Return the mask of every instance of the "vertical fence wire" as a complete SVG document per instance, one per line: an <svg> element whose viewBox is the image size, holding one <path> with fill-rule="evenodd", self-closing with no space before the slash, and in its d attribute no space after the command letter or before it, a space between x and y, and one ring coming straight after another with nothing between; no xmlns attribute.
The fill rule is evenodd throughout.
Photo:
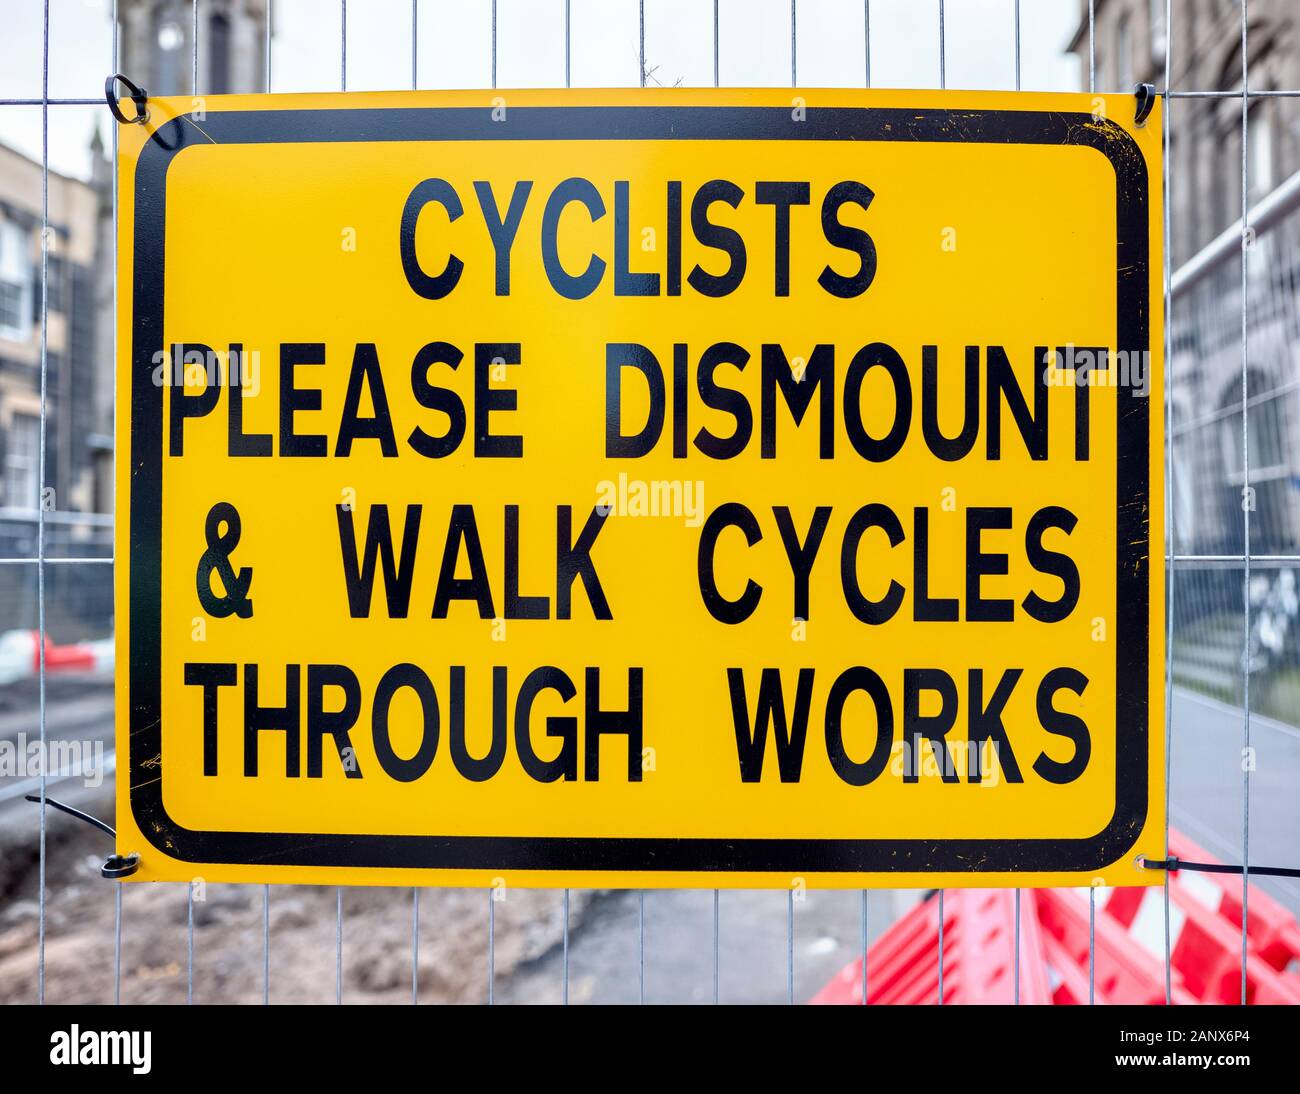
<svg viewBox="0 0 1300 1094"><path fill-rule="evenodd" d="M718 1005L720 1001L720 891L715 887L713 895L712 950L713 996L713 1004ZM720 86L720 23L719 0L713 0L713 81L715 89Z"/></svg>
<svg viewBox="0 0 1300 1094"><path fill-rule="evenodd" d="M938 889L938 972L937 1005L942 1006L944 1001L945 951L945 910L944 889Z"/></svg>
<svg viewBox="0 0 1300 1094"><path fill-rule="evenodd" d="M1020 0L1015 0L1014 7L1014 55L1015 77L1015 91L1021 91L1021 19Z"/></svg>
<svg viewBox="0 0 1300 1094"><path fill-rule="evenodd" d="M1013 966L1013 1003L1019 1006L1020 1000L1021 911L1022 893L1017 886L1014 897ZM1021 19L1020 0L1014 0L1014 68L1015 88L1017 92L1021 91Z"/></svg>
<svg viewBox="0 0 1300 1094"><path fill-rule="evenodd" d="M944 1001L945 950L944 892L941 887L938 892L939 924L938 931L937 954L938 970L937 1005L942 1006ZM939 72L939 84L941 89L946 89L945 0L938 0Z"/></svg>
<svg viewBox="0 0 1300 1094"><path fill-rule="evenodd" d="M112 240L111 247L113 268L116 272L118 247L116 226L118 222L118 137L117 126L110 120L111 144L113 158L110 173L112 177ZM121 969L122 893L122 886L120 881L115 884L114 917L114 1005L120 1005ZM112 25L110 31L110 50L111 58L110 71L116 73L119 69L119 39L118 0L111 0ZM118 356L115 343L112 351L113 367L113 421L114 439L117 435L117 366ZM115 330L118 311L117 302L117 277L113 277L112 304ZM113 481L117 482L117 445L115 440L113 447Z"/></svg>
<svg viewBox="0 0 1300 1094"><path fill-rule="evenodd" d="M412 887L412 1005L418 1005L419 912L420 893L418 887ZM411 82L412 90L418 90L418 0L412 0Z"/></svg>
<svg viewBox="0 0 1300 1094"><path fill-rule="evenodd" d="M186 1001L187 1005L193 1005L194 963L194 910L193 887L192 883L187 885L188 894L187 907L187 986Z"/></svg>
<svg viewBox="0 0 1300 1094"><path fill-rule="evenodd" d="M1013 968L1013 1003L1018 1006L1020 1002L1020 988L1021 980L1020 969L1021 947L1021 903L1022 891L1018 887L1015 891L1014 908L1014 945Z"/></svg>
<svg viewBox="0 0 1300 1094"><path fill-rule="evenodd" d="M47 756L46 745L45 568L45 492L47 424L48 306L47 294L49 222L49 37L50 9L49 0L45 0L43 8L42 85L42 200L41 267L39 433L39 480L37 573L38 577L38 677L39 736L42 757ZM45 1003L45 959L47 896L47 765L42 761L40 775L39 861L38 892L38 1003Z"/></svg>
<svg viewBox="0 0 1300 1094"><path fill-rule="evenodd" d="M488 942L487 965L487 1003L490 1007L494 1004L495 932L495 904L496 888L491 886L486 890L488 902Z"/></svg>
<svg viewBox="0 0 1300 1094"><path fill-rule="evenodd" d="M263 891L263 1006L269 1005L269 994L270 974L269 953L270 931L269 918L270 884L263 884Z"/></svg>
<svg viewBox="0 0 1300 1094"><path fill-rule="evenodd" d="M115 886L114 965L114 1006L120 1006L121 1002L121 939L122 917L122 886L119 881Z"/></svg>
<svg viewBox="0 0 1300 1094"><path fill-rule="evenodd" d="M713 889L713 937L712 941L713 965L713 1005L718 1005L720 1001L720 893L718 889Z"/></svg>
<svg viewBox="0 0 1300 1094"><path fill-rule="evenodd" d="M861 1004L865 1006L868 1000L868 891L864 888L861 892L861 987Z"/></svg>
<svg viewBox="0 0 1300 1094"><path fill-rule="evenodd" d="M1243 649L1242 664L1243 686L1243 741L1241 758L1243 779L1242 848L1241 995L1241 1005L1247 1004L1247 946L1249 903L1250 770L1251 766L1251 616L1250 593L1251 569L1251 513L1254 502L1251 494L1249 451L1248 303L1247 243L1250 239L1249 216L1248 134L1249 88L1247 0L1241 0L1241 221L1243 246L1241 252L1241 398L1243 490Z"/></svg>
<svg viewBox="0 0 1300 1094"><path fill-rule="evenodd" d="M1088 954L1089 976L1089 1004L1093 1004L1095 957L1095 890L1089 887L1089 939ZM1096 95L1095 38L1095 0L1088 0L1088 40L1089 62L1089 93Z"/></svg>
<svg viewBox="0 0 1300 1094"><path fill-rule="evenodd" d="M870 0L864 0L863 11L864 33L864 57L865 85L868 89L872 86L871 65L871 29Z"/></svg>
<svg viewBox="0 0 1300 1094"><path fill-rule="evenodd" d="M720 27L719 0L713 0L713 80L715 88L720 86L720 40L719 33Z"/></svg>
<svg viewBox="0 0 1300 1094"><path fill-rule="evenodd" d="M571 86L572 74L569 68L569 40L571 40L571 19L572 13L569 9L569 0L564 0L564 87ZM564 1006L568 1007L568 984L569 978L568 955L568 931L569 891L565 888L564 893ZM645 0L641 0L641 86L646 87L646 9ZM497 54L494 43L493 54L493 65Z"/></svg>
<svg viewBox="0 0 1300 1094"><path fill-rule="evenodd" d="M794 889L792 885L788 890L787 916L787 1001L789 1005L794 1005L794 918L795 912Z"/></svg>
<svg viewBox="0 0 1300 1094"><path fill-rule="evenodd" d="M187 898L187 972L186 1001L187 1005L193 1005L194 967L194 886L192 881L186 884ZM198 0L194 0L192 7L191 48L191 90L192 98L198 100L198 77L199 33Z"/></svg>
<svg viewBox="0 0 1300 1094"><path fill-rule="evenodd" d="M262 886L263 907L262 928L263 963L263 1006L269 1006L270 966L269 956L270 948L270 886L268 882ZM264 90L269 94L272 89L272 47L274 12L274 0L267 0L266 19L264 31Z"/></svg>
<svg viewBox="0 0 1300 1094"><path fill-rule="evenodd" d="M336 889L336 1004L342 1005L343 979L343 938L344 926L343 889L339 885ZM347 89L347 0L341 0L340 15L340 90L345 93Z"/></svg>
<svg viewBox="0 0 1300 1094"><path fill-rule="evenodd" d="M198 0L193 0L192 9L192 95L197 97L198 77L198 30L199 26L198 9Z"/></svg>
<svg viewBox="0 0 1300 1094"><path fill-rule="evenodd" d="M495 981L497 981L497 905L495 901L497 890L494 886L487 886L487 1006L492 1006L495 1001ZM491 0L491 86L497 87L497 0ZM565 45L564 54L565 68L568 68L568 4L565 2ZM568 915L564 915L565 929L567 929Z"/></svg>
<svg viewBox="0 0 1300 1094"><path fill-rule="evenodd" d="M946 88L946 54L945 31L945 0L938 0L939 30L939 81L941 90Z"/></svg>
<svg viewBox="0 0 1300 1094"><path fill-rule="evenodd" d="M1089 93L1096 93L1096 61L1095 38L1095 0L1088 0L1088 47L1089 69Z"/></svg>
<svg viewBox="0 0 1300 1094"><path fill-rule="evenodd" d="M1167 862L1170 854L1169 845L1173 733L1173 702L1175 575L1175 561L1177 553L1177 534L1172 451L1173 410L1172 293L1171 178L1170 162L1171 102L1170 97L1173 37L1172 0L1165 0L1164 86L1165 96L1162 102L1162 138L1163 142L1162 201L1164 319L1163 348L1165 395L1165 501L1167 545L1165 684L1165 725L1164 856ZM1166 869L1163 879L1164 959L1165 1005L1172 1005L1172 947L1170 913L1170 873Z"/></svg>
<svg viewBox="0 0 1300 1094"><path fill-rule="evenodd" d="M1095 886L1089 886L1089 931L1088 964L1089 1006L1095 1005L1095 898L1096 890Z"/></svg>
<svg viewBox="0 0 1300 1094"><path fill-rule="evenodd" d="M570 890L566 888L563 893L563 979L562 1002L567 1006L569 1002L570 968Z"/></svg>
<svg viewBox="0 0 1300 1094"><path fill-rule="evenodd" d="M787 1003L794 1006L795 998L794 973L794 924L795 912L794 889L792 885L788 890L787 921ZM797 0L791 0L790 23L791 88L797 87ZM718 947L715 940L715 962Z"/></svg>
<svg viewBox="0 0 1300 1094"><path fill-rule="evenodd" d="M1242 850L1241 1003L1247 1003L1251 797L1251 634L1252 514L1250 464L1249 288L1246 249L1249 245L1249 161L1250 117L1248 0L1240 0L1241 40L1241 220L1242 226L1240 348L1243 573L1242 588ZM42 35L42 206L40 348L40 483L43 500L46 491L48 410L49 148L49 89L50 3L44 0ZM1175 561L1178 543L1172 461L1167 452L1165 482L1168 544L1166 642L1166 858L1168 851L1173 709ZM1171 169L1167 159L1163 173L1165 417L1167 446L1172 443L1172 304ZM45 957L48 913L46 777L43 769L40 778L37 975L37 1001L45 1001ZM38 683L40 741L45 749L47 727L45 644L46 604L45 572L46 534L43 504L37 518ZM1170 102L1174 29L1172 0L1165 0L1163 136L1167 156L1171 131ZM114 957L114 1002L121 1001L122 889L115 886ZM1088 91L1097 92L1095 0L1087 0ZM192 1002L194 971L194 889L187 885L187 1000ZM1164 887L1165 1002L1172 1002L1172 984L1169 876ZM419 890L412 888L412 997L418 1002ZM263 1002L269 1002L269 885L263 885ZM342 888L336 890L336 1001L342 1001ZM788 893L787 952L787 995L794 1001L793 961L794 893ZM872 86L870 0L863 0L864 85ZM639 997L645 999L644 891L638 896ZM868 891L861 891L863 1004L867 1002ZM713 996L718 999L720 951L719 894L714 889ZM418 87L419 0L412 0L411 86ZM1095 996L1095 890L1090 889L1089 1000ZM720 85L720 2L713 0L713 74L715 87ZM265 36L265 86L271 88L273 0L267 0ZM945 0L939 0L939 87L946 87ZM192 3L192 92L198 96L198 0ZM1020 1000L1021 891L1016 889L1015 1000ZM1015 88L1022 89L1020 0L1015 0ZM347 88L347 1L341 0L341 89ZM791 83L797 87L797 0L791 1ZM565 1L565 85L571 86L571 2ZM494 995L494 909L489 889L489 1003ZM492 0L492 87L498 83L497 4ZM646 85L644 0L639 11L640 85ZM119 51L118 4L113 0L112 69L117 71ZM565 1000L568 996L568 895L565 891ZM940 996L943 976L943 894L940 890ZM116 225L117 177L113 170L114 221ZM118 134L113 126L114 165Z"/></svg>

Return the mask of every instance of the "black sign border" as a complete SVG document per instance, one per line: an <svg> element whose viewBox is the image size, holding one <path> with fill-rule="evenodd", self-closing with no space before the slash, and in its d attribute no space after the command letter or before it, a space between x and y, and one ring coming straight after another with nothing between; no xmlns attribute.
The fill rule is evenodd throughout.
<svg viewBox="0 0 1300 1094"><path fill-rule="evenodd" d="M133 298L131 361L129 584L129 798L136 824L153 847L172 859L198 863L278 866L513 871L855 873L1092 871L1115 863L1135 846L1148 812L1149 396L1120 396L1117 433L1116 808L1104 831L1084 839L775 839L465 836L208 831L183 828L164 809L161 710L161 581L163 386L155 383L156 354L162 350L167 171L177 155L190 147L215 144L501 140L890 141L1087 147L1103 154L1116 172L1116 347L1138 353L1149 350L1149 175L1138 145L1120 126L1086 112L809 107L803 115L786 107L645 106L511 107L500 121L487 106L446 108L208 110L201 120L184 114L161 125L141 150L134 179Z"/></svg>

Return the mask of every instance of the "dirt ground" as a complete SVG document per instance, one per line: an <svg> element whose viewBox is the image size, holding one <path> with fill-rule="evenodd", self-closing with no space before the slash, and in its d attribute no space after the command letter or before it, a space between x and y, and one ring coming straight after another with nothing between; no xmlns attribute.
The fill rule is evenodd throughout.
<svg viewBox="0 0 1300 1094"><path fill-rule="evenodd" d="M98 876L109 840L81 823L51 812L48 825L45 993L47 1003L111 1003L114 999L115 884ZM211 883L194 903L194 1003L260 1003L263 998L263 887ZM412 992L412 890L344 888L342 1000L349 1003L410 1003ZM485 1003L488 986L488 893L483 890L421 890L417 986L421 1003ZM336 888L278 885L270 889L269 979L271 1003L333 1003L336 996ZM121 996L122 1003L182 1003L186 1002L188 913L186 885L125 885L122 889ZM0 1003L34 1002L37 998L38 874L34 827L0 830ZM563 924L561 892L515 889L494 904L494 965L498 989L517 971L539 961L561 944ZM571 930L580 925L590 894L573 893L570 910Z"/></svg>

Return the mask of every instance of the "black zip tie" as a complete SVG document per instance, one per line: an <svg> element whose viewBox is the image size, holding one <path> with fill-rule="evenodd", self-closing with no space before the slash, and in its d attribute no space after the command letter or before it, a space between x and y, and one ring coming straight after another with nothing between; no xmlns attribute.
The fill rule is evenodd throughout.
<svg viewBox="0 0 1300 1094"><path fill-rule="evenodd" d="M47 796L43 800L40 795L28 794L24 799L30 802L50 806L90 825L104 832L111 837L116 838L116 833L113 827L90 814ZM129 876L137 871L139 866L139 855L135 853L123 856L115 853L109 857L101 868L101 876L108 879L118 879Z"/></svg>
<svg viewBox="0 0 1300 1094"><path fill-rule="evenodd" d="M120 73L114 73L105 80L105 98L111 112L120 124L143 124L150 118L147 106L148 92ZM121 110L117 87L118 82L126 88L135 107L135 117L129 117Z"/></svg>
<svg viewBox="0 0 1300 1094"><path fill-rule="evenodd" d="M1183 869L1200 872L1239 875L1245 872L1243 866L1226 864L1193 862L1171 856L1167 859L1144 859L1142 864L1144 868L1155 870L1166 870L1170 872L1176 872ZM1300 878L1300 868L1249 866L1249 875L1257 875Z"/></svg>
<svg viewBox="0 0 1300 1094"><path fill-rule="evenodd" d="M1150 83L1138 83L1134 90L1136 102L1135 107L1135 125L1142 127L1153 108L1156 97L1156 91L1154 85Z"/></svg>

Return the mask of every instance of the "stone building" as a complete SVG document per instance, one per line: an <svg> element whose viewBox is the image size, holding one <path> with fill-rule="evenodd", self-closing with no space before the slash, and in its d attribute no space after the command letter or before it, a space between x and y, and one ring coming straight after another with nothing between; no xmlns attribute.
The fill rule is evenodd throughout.
<svg viewBox="0 0 1300 1094"><path fill-rule="evenodd" d="M49 178L47 389L46 485L54 490L45 500L47 509L103 510L107 501L100 475L106 454L111 464L111 439L106 422L96 416L95 390L112 376L112 347L97 345L95 288L98 270L98 196L92 185L51 172ZM0 509L35 510L41 501L39 455L40 417L42 164L0 145L0 469Z"/></svg>
<svg viewBox="0 0 1300 1094"><path fill-rule="evenodd" d="M1241 91L1241 0L1172 0L1172 41L1165 25L1166 0L1095 0L1095 89L1102 92L1129 91L1140 81L1163 86L1166 42L1171 46L1171 87L1176 91ZM1241 215L1241 99L1173 100L1169 161L1172 192L1173 265L1177 268ZM1253 91L1300 89L1300 5L1293 0L1248 0L1249 87ZM1248 199L1253 204L1300 167L1300 111L1293 100L1252 100L1248 121ZM1068 48L1079 56L1086 81L1089 63L1088 0L1080 0L1080 21Z"/></svg>
<svg viewBox="0 0 1300 1094"><path fill-rule="evenodd" d="M90 176L87 182L49 171L49 196L46 442L43 474L40 459L41 397L40 393L42 168L40 161L0 145L0 557L33 557L36 553L37 507L45 508L45 550L50 557L110 554L114 504L115 298L113 172L110 154L97 135L90 149ZM198 0L198 54L194 50L195 9L191 0L118 0L120 70L154 94L192 94L196 65L198 94L265 90L268 0ZM55 567L46 571L46 620L60 640L101 635L112 628L112 585L99 567ZM36 626L37 570L24 566L0 566L0 631ZM61 124L57 108L51 111L51 125Z"/></svg>
<svg viewBox="0 0 1300 1094"><path fill-rule="evenodd" d="M45 499L47 510L112 512L112 454L114 353L112 167L97 137L91 150L92 174L90 184L50 172L49 309L47 360L47 424L45 482L54 492ZM40 356L41 164L15 151L0 146L0 509L35 509L39 501ZM153 94L186 94L192 91L196 57L193 48L194 8L190 0L118 0L121 69ZM197 74L199 94L264 90L268 9L267 0L198 0Z"/></svg>
<svg viewBox="0 0 1300 1094"><path fill-rule="evenodd" d="M191 0L119 0L121 70L154 95L216 94L265 91L268 0L197 0L198 56L194 51L195 10Z"/></svg>
<svg viewBox="0 0 1300 1094"><path fill-rule="evenodd" d="M1172 25L1166 26L1166 0L1097 0L1095 7L1096 91L1130 90L1138 81L1164 87L1165 49L1171 49L1171 90L1217 94L1169 99L1169 143L1166 150L1173 282L1171 350L1165 373L1172 386L1172 547L1179 555L1242 555L1248 526L1251 556L1300 554L1300 213L1290 211L1268 230L1241 229L1243 168L1248 209L1300 191L1300 98L1248 97L1244 158L1242 128L1242 6L1239 0L1172 0ZM1185 562L1175 588L1175 679L1234 701L1240 696L1244 584L1241 564ZM1251 659L1256 707L1293 721L1300 696L1300 578L1289 564L1261 560L1251 568ZM1250 0L1247 6L1248 89L1251 93L1300 89L1300 5L1294 0ZM1088 4L1080 0L1078 28L1070 45L1089 72ZM1248 445L1243 443L1243 373L1248 401ZM1193 282L1186 276L1194 267L1205 273ZM1243 354L1243 260L1245 293ZM1210 247L1222 235L1226 245Z"/></svg>

